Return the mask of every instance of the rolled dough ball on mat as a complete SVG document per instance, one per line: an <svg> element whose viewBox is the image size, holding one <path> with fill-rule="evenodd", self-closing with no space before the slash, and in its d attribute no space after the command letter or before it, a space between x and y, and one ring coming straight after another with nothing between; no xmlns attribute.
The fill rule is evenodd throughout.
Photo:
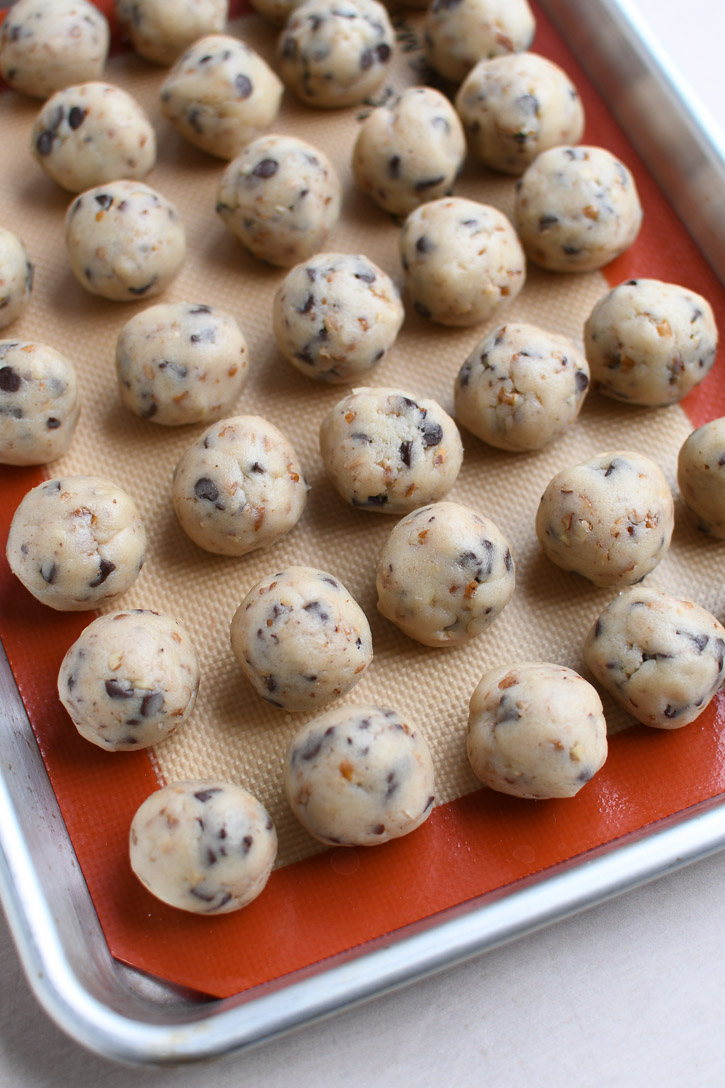
<svg viewBox="0 0 725 1088"><path fill-rule="evenodd" d="M687 504L696 515L701 529L720 539L725 539L725 416L705 424L691 433L682 445L678 457L678 481L681 492Z"/></svg>
<svg viewBox="0 0 725 1088"><path fill-rule="evenodd" d="M6 328L20 316L30 301L33 287L34 267L29 258L23 242L11 231L0 227L0 329Z"/></svg>
<svg viewBox="0 0 725 1088"><path fill-rule="evenodd" d="M19 0L11 8L0 29L0 74L11 87L28 95L45 98L55 91L73 84L96 79L100 76L107 60L110 36L108 22L98 7L86 0Z"/></svg>
<svg viewBox="0 0 725 1088"><path fill-rule="evenodd" d="M73 363L59 352L44 344L0 339L0 463L16 465L36 465L54 461L66 451L71 441L80 411L77 376Z"/></svg>
<svg viewBox="0 0 725 1088"><path fill-rule="evenodd" d="M228 0L167 0L115 0L116 15L122 28L129 37L133 48L139 55L152 62L163 66L172 65L181 52L204 35L223 32L226 28Z"/></svg>
<svg viewBox="0 0 725 1088"><path fill-rule="evenodd" d="M424 37L424 50L427 59L434 69L447 79L460 83L478 61L502 54L527 50L532 44L536 25L534 16L527 0L433 0L426 17Z"/></svg>

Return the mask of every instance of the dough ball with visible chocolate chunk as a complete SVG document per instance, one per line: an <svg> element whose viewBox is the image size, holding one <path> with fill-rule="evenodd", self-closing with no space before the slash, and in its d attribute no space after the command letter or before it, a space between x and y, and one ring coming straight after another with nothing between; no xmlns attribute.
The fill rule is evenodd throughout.
<svg viewBox="0 0 725 1088"><path fill-rule="evenodd" d="M108 21L96 5L86 0L18 0L11 7L0 29L0 74L13 89L29 95L44 98L64 87L99 78L107 60L110 37Z"/></svg>
<svg viewBox="0 0 725 1088"><path fill-rule="evenodd" d="M398 290L391 278L366 256L340 253L320 253L291 270L277 289L273 306L274 333L279 350L293 366L306 376L329 383L343 383L358 378L378 363L394 343L403 321L404 313Z"/></svg>
<svg viewBox="0 0 725 1088"><path fill-rule="evenodd" d="M125 592L135 581L144 562L147 538L145 529L133 500L121 487L103 478L81 475L47 480L27 493L15 511L8 536L7 555L10 568L30 593L42 603L59 611L81 611L94 609Z"/></svg>
<svg viewBox="0 0 725 1088"><path fill-rule="evenodd" d="M669 547L674 523L674 502L667 480L658 465L649 458L636 452L618 450L600 454L582 463L558 472L546 487L536 514L536 533L545 555L564 570L576 572L599 586L627 586L642 580L662 559Z"/></svg>
<svg viewBox="0 0 725 1088"><path fill-rule="evenodd" d="M385 706L363 705L345 705L328 711L309 722L291 739L284 761L284 790L293 813L310 834L323 843L342 846L372 846L410 833L422 824L431 813L434 800L434 766L428 746L418 729L396 710Z"/></svg>
<svg viewBox="0 0 725 1088"><path fill-rule="evenodd" d="M565 798L574 796L603 767L608 753L607 732L601 701L594 687L573 670L557 664L535 661L492 669L483 676L471 697L466 745L467 755L474 774L486 786L499 792L527 799Z"/></svg>
<svg viewBox="0 0 725 1088"><path fill-rule="evenodd" d="M431 66L446 79L460 83L478 61L504 54L528 50L532 43L536 27L535 18L527 0L434 0L427 12L423 39L425 56Z"/></svg>
<svg viewBox="0 0 725 1088"><path fill-rule="evenodd" d="M343 584L327 572L310 567L293 566L265 578L250 589L232 618L230 632L232 649L244 673L259 696L275 706L292 711L315 710L350 691L359 681L372 660L372 637L366 615Z"/></svg>
<svg viewBox="0 0 725 1088"><path fill-rule="evenodd" d="M725 417L721 417L705 424L691 433L683 444L679 452L677 474L680 490L687 504L697 517L699 528L719 539L725 539Z"/></svg>
<svg viewBox="0 0 725 1088"><path fill-rule="evenodd" d="M242 786L213 778L170 783L151 794L135 813L130 827L130 864L137 877L155 897L173 907L193 913L213 915L231 912L243 908L259 896L268 880L277 855L277 837L273 822L263 805Z"/></svg>
<svg viewBox="0 0 725 1088"><path fill-rule="evenodd" d="M22 314L31 299L34 277L34 267L29 258L23 242L11 231L0 227L0 329L6 328Z"/></svg>
<svg viewBox="0 0 725 1088"><path fill-rule="evenodd" d="M320 447L323 460L334 487L347 502L360 509L389 514L404 514L424 504L442 499L454 485L462 462L463 451L460 436L454 422L435 400L417 400L401 390L381 387L362 387L353 390L333 407L323 420L320 430Z"/></svg>
<svg viewBox="0 0 725 1088"><path fill-rule="evenodd" d="M80 411L77 374L72 362L53 348L44 344L10 340L0 341L0 463L15 465L37 465L52 462L65 453L71 441Z"/></svg>
<svg viewBox="0 0 725 1088"><path fill-rule="evenodd" d="M695 720L722 686L725 670L725 629L715 617L699 605L644 586L636 586L623 591L606 606L587 635L584 647L584 658L595 678L631 715L644 725L662 729L677 729Z"/></svg>
<svg viewBox="0 0 725 1088"><path fill-rule="evenodd" d="M307 142L288 136L271 135L254 140L231 162L222 175L218 188L216 210L225 226L254 255L276 266L291 267L322 249L328 234L340 217L343 188L328 157Z"/></svg>
<svg viewBox="0 0 725 1088"><path fill-rule="evenodd" d="M176 619L147 610L130 610L109 613L94 620L66 652L58 676L59 697L81 736L106 751L129 751L149 747L165 739L188 719L196 702L200 674L198 658L189 634Z"/></svg>
<svg viewBox="0 0 725 1088"><path fill-rule="evenodd" d="M172 65L182 52L204 35L224 32L227 24L228 10L228 0L162 0L114 0L115 13L121 27L130 39L134 51L147 60L162 66Z"/></svg>

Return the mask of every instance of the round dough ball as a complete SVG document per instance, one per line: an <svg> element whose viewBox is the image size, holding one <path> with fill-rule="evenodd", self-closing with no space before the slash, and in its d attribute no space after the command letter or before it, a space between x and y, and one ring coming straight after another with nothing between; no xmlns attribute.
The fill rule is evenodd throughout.
<svg viewBox="0 0 725 1088"><path fill-rule="evenodd" d="M536 27L535 18L527 0L434 0L427 12L424 34L424 51L427 60L436 71L447 79L460 83L479 60L503 54L528 50L532 43Z"/></svg>
<svg viewBox="0 0 725 1088"><path fill-rule="evenodd" d="M346 501L357 508L389 514L404 514L423 504L442 499L453 486L461 466L463 453L460 435L453 421L436 401L428 399L415 401L409 394L396 389L361 387L353 390L333 407L324 419L320 429L320 449L325 466L335 488Z"/></svg>
<svg viewBox="0 0 725 1088"><path fill-rule="evenodd" d="M577 147L554 147L540 153L516 183L515 220L520 238L528 257L544 269L565 272L591 271L602 267L631 246L638 234L642 220L642 211L634 179L627 167L606 149L582 145Z"/></svg>
<svg viewBox="0 0 725 1088"><path fill-rule="evenodd" d="M247 378L248 355L245 337L232 314L206 304L179 302L154 305L137 314L124 325L117 339L115 359L120 394L125 405L139 417L164 425L181 425L220 419L233 406Z"/></svg>
<svg viewBox="0 0 725 1088"><path fill-rule="evenodd" d="M448 326L469 326L488 320L504 303L513 301L525 283L525 257L513 227L504 214L496 208L463 198L454 197L437 200L421 205L408 216L401 231L399 245L408 293L415 309L422 316Z"/></svg>
<svg viewBox="0 0 725 1088"><path fill-rule="evenodd" d="M677 474L680 490L688 506L697 516L699 528L719 539L725 539L725 416L711 421L692 432L684 442L679 452Z"/></svg>
<svg viewBox="0 0 725 1088"><path fill-rule="evenodd" d="M27 493L15 511L7 540L7 558L12 571L32 595L42 603L59 611L81 611L93 609L125 592L137 578L145 558L146 532L134 502L126 492L111 481L93 476L70 476L45 481Z"/></svg>
<svg viewBox="0 0 725 1088"><path fill-rule="evenodd" d="M444 196L451 188L463 164L466 150L466 142L461 123L449 100L438 90L422 86L409 88L389 102L373 110L361 124L353 152L352 164L357 184L384 210L395 215L406 215L422 203Z"/></svg>
<svg viewBox="0 0 725 1088"><path fill-rule="evenodd" d="M270 547L293 528L303 513L307 495L307 485L297 455L286 437L271 423L261 417L248 415L227 418L206 429L183 454L176 467L173 482L173 504L182 528L199 547L216 554L240 556L257 549Z"/></svg>
<svg viewBox="0 0 725 1088"><path fill-rule="evenodd" d="M595 678L632 716L645 725L663 729L677 729L695 720L721 687L725 673L725 629L714 616L698 605L644 586L638 586L623 591L603 610L587 636L584 647L584 658Z"/></svg>
<svg viewBox="0 0 725 1088"><path fill-rule="evenodd" d="M93 621L67 651L60 668L58 679L59 696L80 735L95 745L109 751L127 751L149 747L165 739L187 720L195 705L199 684L199 662L190 636L177 620L145 609L108 613Z"/></svg>
<svg viewBox="0 0 725 1088"><path fill-rule="evenodd" d="M521 174L541 152L555 146L578 144L584 130L584 112L581 98L569 77L558 65L536 53L507 54L481 61L470 71L458 91L455 102L465 130L469 148L475 157L490 168L515 175Z"/></svg>
<svg viewBox="0 0 725 1088"><path fill-rule="evenodd" d="M251 7L270 22L277 26L283 26L294 10L299 7L303 0L250 0Z"/></svg>
<svg viewBox="0 0 725 1088"><path fill-rule="evenodd" d="M282 355L300 372L314 379L335 384L354 380L369 371L393 345L403 322L404 312L397 287L384 271L365 256L339 253L322 253L295 267L281 283L274 298L273 317L275 338Z"/></svg>
<svg viewBox="0 0 725 1088"><path fill-rule="evenodd" d="M434 801L434 769L430 752L421 734L397 711L384 706L346 705L328 711L309 722L292 738L286 754L283 771L285 792L293 813L310 834L323 843L344 846L371 846L411 833L429 817Z"/></svg>
<svg viewBox="0 0 725 1088"><path fill-rule="evenodd" d="M130 863L135 874L155 897L173 907L199 914L221 914L237 910L247 905L263 891L276 859L277 837L272 819L259 801L241 786L223 781L203 779L174 782L152 793L134 814L130 831Z"/></svg>
<svg viewBox="0 0 725 1088"><path fill-rule="evenodd" d="M548 558L564 570L577 572L599 586L631 585L643 579L661 560L669 547L674 523L674 505L671 492L663 473L654 461L638 453L627 451L612 451L603 453L556 474L545 489L536 514L536 531L539 542Z"/></svg>
<svg viewBox="0 0 725 1088"><path fill-rule="evenodd" d="M597 302L584 326L585 347L593 378L600 391L613 398L641 405L657 406L678 402L707 375L714 361L717 349L718 334L711 305L700 295L681 286L648 279L636 279L620 284Z"/></svg>
<svg viewBox="0 0 725 1088"><path fill-rule="evenodd" d="M292 11L279 38L277 53L280 73L283 80L305 104L313 107L332 108L351 106L362 102L379 87L386 77L394 48L395 36L386 8L377 0L306 0Z"/></svg>
<svg viewBox="0 0 725 1088"><path fill-rule="evenodd" d="M16 90L32 96L43 98L64 87L99 78L107 60L110 36L108 22L97 6L85 0L17 0L10 9L0 29L0 75Z"/></svg>
<svg viewBox="0 0 725 1088"><path fill-rule="evenodd" d="M147 115L134 98L121 88L102 82L89 82L59 90L45 104L36 118L31 134L30 147L32 154L47 174L63 187L72 192L78 192L119 179L141 179L152 169L156 160L156 135Z"/></svg>
<svg viewBox="0 0 725 1088"><path fill-rule="evenodd" d="M373 659L372 636L365 614L343 584L326 572L311 567L294 566L263 579L251 588L233 616L230 633L232 649L244 673L259 696L275 706L292 711L314 710L347 693L356 685Z"/></svg>
<svg viewBox="0 0 725 1088"><path fill-rule="evenodd" d="M427 646L453 646L465 642L485 631L501 612L511 598L515 584L514 565L508 541L491 520L456 502L440 502L423 507L406 516L393 529L378 557L376 575L379 611L406 634Z"/></svg>
<svg viewBox="0 0 725 1088"><path fill-rule="evenodd" d="M329 159L315 147L294 137L273 135L259 138L248 145L224 172L219 183L216 210L226 227L255 256L277 266L290 267L308 258L321 249L328 234L340 217L342 197L341 184Z"/></svg>
<svg viewBox="0 0 725 1088"><path fill-rule="evenodd" d="M461 367L454 384L454 401L457 420L489 445L514 452L540 449L556 439L579 415L589 384L589 370L586 358L568 338L531 325L511 323L495 328L478 343Z"/></svg>
<svg viewBox="0 0 725 1088"><path fill-rule="evenodd" d="M32 294L34 275L34 266L30 261L23 242L13 233L0 227L0 329L6 328L22 314L29 302Z"/></svg>
<svg viewBox="0 0 725 1088"><path fill-rule="evenodd" d="M160 96L162 111L186 140L205 151L224 159L232 159L277 118L284 85L263 58L239 39L224 35L209 35L196 42L178 61L162 85Z"/></svg>
<svg viewBox="0 0 725 1088"><path fill-rule="evenodd" d="M499 792L529 799L573 797L603 767L608 751L606 725L600 698L592 685L571 669L546 662L525 662L496 668L483 675L471 698L466 746L469 762L476 777L485 785Z"/></svg>
<svg viewBox="0 0 725 1088"><path fill-rule="evenodd" d="M176 0L172 3L167 0L115 0L115 12L120 25L129 38L135 52L149 61L164 66L172 65L184 50L204 35L224 32L227 24L228 0Z"/></svg>
<svg viewBox="0 0 725 1088"><path fill-rule="evenodd" d="M81 285L93 294L115 301L126 301L159 294L170 284L180 270L186 251L185 229L173 204L150 187L140 182L121 180L83 192L71 205L66 216L65 237L71 269Z"/></svg>
<svg viewBox="0 0 725 1088"><path fill-rule="evenodd" d="M51 462L65 453L71 441L80 411L77 376L73 363L53 348L43 344L9 340L0 341L0 463L15 465L36 465Z"/></svg>

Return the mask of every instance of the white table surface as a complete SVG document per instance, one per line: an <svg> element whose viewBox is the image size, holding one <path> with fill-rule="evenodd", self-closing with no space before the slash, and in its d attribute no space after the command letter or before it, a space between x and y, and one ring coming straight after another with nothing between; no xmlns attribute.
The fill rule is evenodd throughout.
<svg viewBox="0 0 725 1088"><path fill-rule="evenodd" d="M47 1018L30 993L6 927L0 914L0 1088L41 1088L71 1085L75 1088L141 1088L145 1085L272 1088L289 1085L358 1088L463 1088L485 1084L489 1088L551 1088L618 1086L625 1088L717 1088L725 1083L725 1036L722 1011L725 994L725 852L409 988L224 1062L169 1070L132 1069L97 1058L68 1039ZM631 0L675 65L725 129L725 77L723 73L725 0Z"/></svg>

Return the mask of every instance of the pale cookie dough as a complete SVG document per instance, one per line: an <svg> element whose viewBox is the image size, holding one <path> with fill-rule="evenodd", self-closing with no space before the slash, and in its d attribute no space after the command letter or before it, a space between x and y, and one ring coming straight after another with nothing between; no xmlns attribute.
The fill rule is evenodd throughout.
<svg viewBox="0 0 725 1088"><path fill-rule="evenodd" d="M339 108L361 103L381 85L387 75L394 48L395 36L386 8L375 0L306 0L292 11L280 36L277 49L279 72L284 82L306 105L323 108Z"/></svg>
<svg viewBox="0 0 725 1088"><path fill-rule="evenodd" d="M495 668L484 675L471 697L466 745L469 762L476 777L486 786L499 792L529 799L573 797L603 767L608 751L606 724L600 699L593 686L570 668L546 662L524 662L516 665Z"/></svg>
<svg viewBox="0 0 725 1088"><path fill-rule="evenodd" d="M111 84L96 81L72 86L56 92L45 104L37 116L32 129L30 143L31 152L44 171L60 185L71 192L78 192L120 179L141 179L152 169L156 160L156 135L147 115L135 99L124 90Z"/></svg>
<svg viewBox="0 0 725 1088"><path fill-rule="evenodd" d="M718 333L711 305L700 295L682 286L649 279L636 279L620 284L597 302L584 326L585 350L597 388L608 396L639 405L657 406L678 402L710 372L717 351Z"/></svg>
<svg viewBox="0 0 725 1088"><path fill-rule="evenodd" d="M268 880L277 855L277 837L273 822L263 805L243 787L228 782L204 779L174 782L151 794L133 816L130 831L130 864L135 874L155 897L173 907L193 913L211 915L231 912L246 906L259 896Z"/></svg>
<svg viewBox="0 0 725 1088"><path fill-rule="evenodd" d="M677 476L680 490L685 501L697 518L699 528L719 539L725 539L725 416L705 424L691 433L681 447L678 457Z"/></svg>
<svg viewBox="0 0 725 1088"><path fill-rule="evenodd" d="M541 152L516 183L515 220L520 238L528 257L544 269L565 272L590 271L602 267L632 245L638 235L642 220L642 210L633 176L625 165L606 149L582 145L575 147L557 147Z"/></svg>
<svg viewBox="0 0 725 1088"><path fill-rule="evenodd" d="M452 188L465 159L466 143L462 125L449 100L439 90L421 86L407 89L391 101L373 110L361 124L353 152L352 164L357 184L384 210L395 215L406 215L422 203L444 196Z"/></svg>
<svg viewBox="0 0 725 1088"><path fill-rule="evenodd" d="M218 188L216 210L225 226L255 256L277 266L291 267L311 256L322 248L328 234L340 217L342 197L341 183L329 159L315 147L294 137L274 135L253 140L229 165L222 175Z"/></svg>
<svg viewBox="0 0 725 1088"><path fill-rule="evenodd" d="M139 417L164 425L182 425L219 419L232 408L246 382L248 363L247 343L241 329L232 315L215 307L200 303L178 302L156 304L135 315L122 328L117 339L115 359L119 391L124 404Z"/></svg>
<svg viewBox="0 0 725 1088"><path fill-rule="evenodd" d="M373 654L370 627L363 611L342 583L327 572L310 567L294 565L264 579L250 589L232 618L230 632L232 649L245 675L258 695L273 705L291 711L314 711L348 692L356 685L371 662Z"/></svg>
<svg viewBox="0 0 725 1088"><path fill-rule="evenodd" d="M250 0L251 7L270 22L279 27L283 26L292 13L305 0Z"/></svg>
<svg viewBox="0 0 725 1088"><path fill-rule="evenodd" d="M99 78L107 60L110 36L108 22L98 7L86 0L18 0L10 9L0 29L0 75L16 90L35 97L45 98L57 90L78 83Z"/></svg>
<svg viewBox="0 0 725 1088"><path fill-rule="evenodd" d="M134 502L126 492L111 481L93 476L69 476L45 481L27 493L15 511L8 536L7 555L10 568L30 593L42 603L59 611L80 611L93 609L125 592L137 578L145 558L146 532Z"/></svg>
<svg viewBox="0 0 725 1088"><path fill-rule="evenodd" d="M162 112L189 142L209 153L230 160L274 122L278 114L283 90L282 82L261 56L240 40L226 35L209 35L199 40L179 59L161 87L160 96Z"/></svg>
<svg viewBox="0 0 725 1088"><path fill-rule="evenodd" d="M121 180L88 190L72 203L66 216L65 237L70 266L79 283L91 293L116 302L155 296L165 290L181 269L186 250L185 229L174 206L163 196L141 182Z"/></svg>
<svg viewBox="0 0 725 1088"><path fill-rule="evenodd" d="M305 725L291 740L284 761L284 789L293 813L310 834L323 843L342 846L372 846L407 834L419 827L429 816L434 802L434 769L429 749L419 731L399 713L389 707L366 705L346 705L326 712Z"/></svg>
<svg viewBox="0 0 725 1088"><path fill-rule="evenodd" d="M16 465L38 465L53 461L65 453L71 441L80 411L77 376L73 363L54 348L43 344L0 339L0 463Z"/></svg>
<svg viewBox="0 0 725 1088"><path fill-rule="evenodd" d="M463 450L459 433L453 421L436 401L428 399L416 401L408 394L397 389L361 387L353 390L333 407L324 419L320 429L320 449L325 466L335 488L346 501L357 508L389 514L404 514L424 504L442 499L455 483L462 462Z"/></svg>
<svg viewBox="0 0 725 1088"><path fill-rule="evenodd" d="M504 303L511 302L518 295L525 282L525 257L513 227L504 214L496 208L463 198L454 197L440 199L422 205L408 215L401 231L399 245L407 291L414 309L422 316L444 325L463 326L478 324L491 318Z"/></svg>
<svg viewBox="0 0 725 1088"><path fill-rule="evenodd" d="M532 43L536 27L535 18L527 0L434 0L427 12L424 34L424 50L427 60L438 73L449 80L460 83L478 61L503 54L528 50Z"/></svg>
<svg viewBox="0 0 725 1088"><path fill-rule="evenodd" d="M216 554L240 556L257 549L270 547L293 528L303 513L307 496L307 486L301 465L289 441L273 424L259 416L238 416L225 419L207 428L182 456L176 467L173 482L173 505L182 528L199 547Z"/></svg>
<svg viewBox="0 0 725 1088"><path fill-rule="evenodd" d="M578 416L589 386L589 367L583 354L568 338L531 325L508 323L495 328L477 344L462 366L455 380L454 397L456 419L478 437L492 446L515 452L540 449L556 439Z"/></svg>
<svg viewBox="0 0 725 1088"><path fill-rule="evenodd" d="M521 174L540 152L555 146L578 144L584 130L584 112L581 98L569 77L557 64L535 53L527 52L500 56L479 62L468 74L457 94L455 104L464 126L469 149L476 158L490 168L512 174Z"/></svg>
<svg viewBox="0 0 725 1088"><path fill-rule="evenodd" d="M406 516L395 526L379 554L376 571L377 609L406 634L427 646L454 646L467 641L485 631L501 612L512 597L515 584L514 564L509 544L494 522L466 507L452 502L440 502L423 507Z"/></svg>
<svg viewBox="0 0 725 1088"><path fill-rule="evenodd" d="M398 290L389 276L366 256L340 253L321 253L294 268L281 283L275 295L273 306L274 335L281 354L297 369L310 378L335 384L357 379L378 363L394 343L403 321L404 313Z"/></svg>
<svg viewBox="0 0 725 1088"><path fill-rule="evenodd" d="M163 66L168 66L174 63L182 52L203 35L223 33L227 26L228 0L132 0L114 0L115 12L121 26L130 39L134 51L147 60Z"/></svg>
<svg viewBox="0 0 725 1088"><path fill-rule="evenodd" d="M674 523L674 506L672 494L662 471L654 461L638 453L627 451L613 451L601 454L556 474L545 489L536 514L536 533L543 550L550 560L566 571L575 571L599 586L627 586L642 580L660 561L669 547Z"/></svg>
<svg viewBox="0 0 725 1088"><path fill-rule="evenodd" d="M34 267L29 258L23 242L11 231L0 227L0 329L6 328L22 314L31 299L34 277Z"/></svg>
<svg viewBox="0 0 725 1088"><path fill-rule="evenodd" d="M128 751L149 747L165 739L187 720L194 708L199 686L199 661L189 634L176 619L146 609L108 613L93 621L66 652L58 676L59 696L79 733L86 740L107 751Z"/></svg>

